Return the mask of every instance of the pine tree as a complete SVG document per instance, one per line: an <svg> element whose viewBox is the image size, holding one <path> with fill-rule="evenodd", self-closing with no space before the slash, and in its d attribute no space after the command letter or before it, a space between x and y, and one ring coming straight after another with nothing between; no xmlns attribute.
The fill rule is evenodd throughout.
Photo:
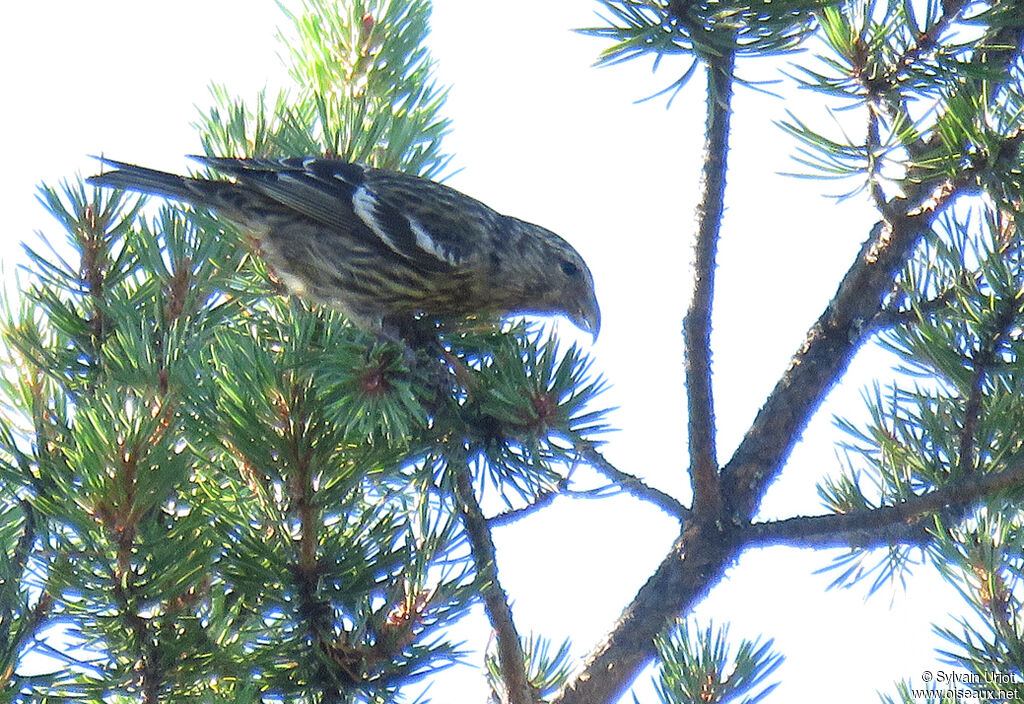
<svg viewBox="0 0 1024 704"><path fill-rule="evenodd" d="M769 639L730 641L727 628L698 624L685 617L745 549L770 545L848 549L832 566L837 586L870 578L869 590L903 577L916 550L960 589L968 609L955 626L939 625L941 654L964 676L959 697L944 683L899 682L888 702L959 701L986 691L1007 699L1024 697L1020 635L1022 423L1020 333L1024 312L1024 263L1021 256L1024 6L1018 0L893 2L887 0L706 2L599 0L606 23L587 32L612 42L601 62L682 55L691 61L665 92L673 95L698 73L707 75L706 150L695 244L693 297L684 323L692 500L689 506L613 466L595 449L604 425L597 379L586 354L522 323L479 320L428 329L439 345L411 358L400 347L357 330L336 312L286 297L245 238L205 212L154 204L72 183L41 191L75 255L31 250L20 299L7 301L3 323L6 358L0 450L0 679L7 701L387 702L407 699L408 688L461 657L447 630L473 603L482 603L495 635L486 665L495 700L505 704L615 702L650 662L658 662L654 695L664 704L769 701L781 660ZM723 212L733 95L750 61L801 48L814 51L794 55L798 83L857 117L833 134L794 114L782 127L801 142L805 175L838 180L877 209L878 222L730 460L717 457L710 337L716 254ZM248 103L221 86L196 127L207 155L270 156L325 154L431 177L444 176L445 91L434 84L426 49L428 0L308 0L286 11L292 90ZM568 646L518 632L497 571L491 530L577 490L581 464L680 521L678 540L605 639L575 671ZM820 484L826 514L773 521L755 519L762 498L820 403L860 349L880 343L902 358L905 374L866 395L871 423L845 422L847 471ZM60 665L34 675L24 663L42 654ZM57 629L68 645L55 653L44 635Z"/></svg>
<svg viewBox="0 0 1024 704"><path fill-rule="evenodd" d="M42 190L43 202L64 228L75 260L30 249L22 301L9 303L3 334L10 349L5 388L8 421L2 432L4 578L0 581L4 652L0 687L16 701L393 702L399 690L459 657L444 631L480 597L495 623L512 623L496 574L493 547L477 496L493 486L510 508L524 508L558 488L590 437L601 430L600 413L586 408L601 388L583 354L525 326L482 320L440 333L440 353L409 359L401 346L359 331L334 311L287 297L246 240L207 213L166 206L153 211L141 199L98 191L79 182ZM443 91L432 82L432 60L424 46L430 2L308 0L286 13L293 30L286 40L294 89L248 103L215 85L215 104L196 125L206 154L272 157L320 154L435 178L445 170ZM57 655L37 637L54 625L71 645L47 674L25 675L20 666L35 655ZM524 653L513 628L503 627L497 641L498 672L524 673ZM502 685L531 689L529 681L501 676Z"/></svg>

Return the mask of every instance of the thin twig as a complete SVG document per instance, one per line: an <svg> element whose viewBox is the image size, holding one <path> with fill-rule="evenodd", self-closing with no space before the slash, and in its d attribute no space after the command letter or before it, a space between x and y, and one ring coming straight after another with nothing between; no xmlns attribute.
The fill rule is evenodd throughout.
<svg viewBox="0 0 1024 704"><path fill-rule="evenodd" d="M589 490L578 490L568 489L568 480L562 480L556 490L541 492L531 503L524 507L508 510L487 518L487 524L491 529L508 525L524 518L543 508L550 506L558 497L585 499L604 498L615 492L623 491L620 486L609 484Z"/></svg>
<svg viewBox="0 0 1024 704"><path fill-rule="evenodd" d="M18 579L23 579L28 567L30 555L37 536L36 525L36 511L31 502L21 497L19 503L23 516L23 531L15 546L9 567L11 574L16 575Z"/></svg>
<svg viewBox="0 0 1024 704"><path fill-rule="evenodd" d="M18 500L24 516L22 533L15 546L9 567L10 573L15 582L22 584L30 571L29 560L32 548L37 536L36 525L36 514L31 502L25 499ZM31 641L38 642L38 634L49 622L53 605L53 599L44 582L42 590L36 603L29 610L27 621L29 625L22 630L20 639L15 644L14 652L27 652L36 650L27 644ZM0 670L0 691L7 691L16 671L13 665L4 670ZM13 614L14 604L5 602L0 607L0 623L10 624L14 621Z"/></svg>
<svg viewBox="0 0 1024 704"><path fill-rule="evenodd" d="M1016 324L1024 292L1019 292L1010 299L1004 299L996 317L992 338L984 344L972 360L973 370L970 389L964 408L964 418L958 440L959 458L957 468L960 476L964 478L976 470L976 437L977 428L982 412L982 404L985 381L992 366L998 361L1000 348Z"/></svg>
<svg viewBox="0 0 1024 704"><path fill-rule="evenodd" d="M870 322L866 328L869 332L874 332L913 324L917 322L923 317L934 315L946 308L956 295L956 288L950 287L930 299L922 301L911 308L903 309L896 309L888 307L880 311Z"/></svg>
<svg viewBox="0 0 1024 704"><path fill-rule="evenodd" d="M333 635L334 624L331 606L319 595L320 571L320 560L318 556L319 530L321 523L315 495L312 461L313 451L304 438L304 430L309 422L306 407L308 402L302 384L291 378L281 379L288 395L279 397L276 411L288 429L286 439L290 469L287 485L289 519L298 525L297 553L289 566L296 591L296 610L310 642L318 655L325 654L336 667L320 667L312 680L324 702L340 702L344 697L341 685L361 682L363 673L356 667L350 667L335 647Z"/></svg>
<svg viewBox="0 0 1024 704"><path fill-rule="evenodd" d="M868 117L866 147L866 155L868 163L867 172L870 194L877 209L883 212L887 205L884 190L881 184L881 170L883 150L881 145L879 105L880 99L876 96L870 96L866 106Z"/></svg>
<svg viewBox="0 0 1024 704"><path fill-rule="evenodd" d="M138 447L122 447L120 465L115 480L120 484L119 493L125 498L121 505L108 504L101 514L102 522L110 540L116 547L116 559L113 575L112 592L122 618L133 636L137 659L136 668L140 684L141 701L145 704L155 704L159 701L164 677L164 670L155 636L152 632L148 620L139 615L137 607L138 597L136 582L139 574L134 565L139 518L136 501L138 490L138 459L142 450Z"/></svg>
<svg viewBox="0 0 1024 704"><path fill-rule="evenodd" d="M868 83L867 89L879 98L875 103L877 108L884 111L895 125L912 125L913 121L910 116L905 99L897 89L899 85L924 57L932 53L938 46L939 40L953 22L957 21L964 10L969 4L968 0L945 0L942 4L942 14L928 29L917 36L915 41L891 65L891 69ZM902 145L913 159L917 159L926 153L932 146L919 136L910 140L904 140Z"/></svg>
<svg viewBox="0 0 1024 704"><path fill-rule="evenodd" d="M622 471L617 468L598 451L593 445L577 448L580 452L580 458L619 487L634 497L654 504L673 517L681 521L687 521L691 516L691 510L670 495L646 484L639 478L633 475Z"/></svg>
<svg viewBox="0 0 1024 704"><path fill-rule="evenodd" d="M449 465L455 477L455 495L476 568L486 612L496 637L499 666L508 699L507 704L535 704L537 698L527 676L524 656L519 636L515 626L507 597L499 581L496 560L496 553L487 520L482 513L473 488L469 466L466 457L449 458Z"/></svg>

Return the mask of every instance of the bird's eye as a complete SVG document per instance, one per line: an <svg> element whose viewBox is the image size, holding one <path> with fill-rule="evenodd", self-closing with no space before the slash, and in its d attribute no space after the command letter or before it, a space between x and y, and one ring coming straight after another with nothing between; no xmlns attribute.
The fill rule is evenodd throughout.
<svg viewBox="0 0 1024 704"><path fill-rule="evenodd" d="M570 277L573 277L579 274L579 269L575 263L565 260L560 261L560 267L564 274Z"/></svg>

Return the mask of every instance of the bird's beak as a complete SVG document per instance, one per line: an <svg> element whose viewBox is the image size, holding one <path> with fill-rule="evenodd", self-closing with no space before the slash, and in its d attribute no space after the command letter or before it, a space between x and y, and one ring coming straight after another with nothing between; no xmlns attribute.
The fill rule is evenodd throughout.
<svg viewBox="0 0 1024 704"><path fill-rule="evenodd" d="M592 334L595 342L597 338L600 330L601 319L600 310L595 296L591 295L586 301L582 302L570 317L573 323L582 330Z"/></svg>

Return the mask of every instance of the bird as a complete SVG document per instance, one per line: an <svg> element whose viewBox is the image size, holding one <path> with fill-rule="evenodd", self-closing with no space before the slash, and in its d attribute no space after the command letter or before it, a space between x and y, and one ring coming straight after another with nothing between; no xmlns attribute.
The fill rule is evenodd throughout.
<svg viewBox="0 0 1024 704"><path fill-rule="evenodd" d="M592 275L581 255L565 240L546 228L499 213L477 200L441 183L398 171L374 168L335 158L299 157L277 159L192 156L196 161L229 178L183 176L97 156L110 170L86 179L91 185L160 196L209 210L249 232L272 271L291 294L339 309L358 328L385 335L394 321L419 317L442 319L481 315L507 316L520 314L563 315L596 340L600 329L600 313Z"/></svg>

